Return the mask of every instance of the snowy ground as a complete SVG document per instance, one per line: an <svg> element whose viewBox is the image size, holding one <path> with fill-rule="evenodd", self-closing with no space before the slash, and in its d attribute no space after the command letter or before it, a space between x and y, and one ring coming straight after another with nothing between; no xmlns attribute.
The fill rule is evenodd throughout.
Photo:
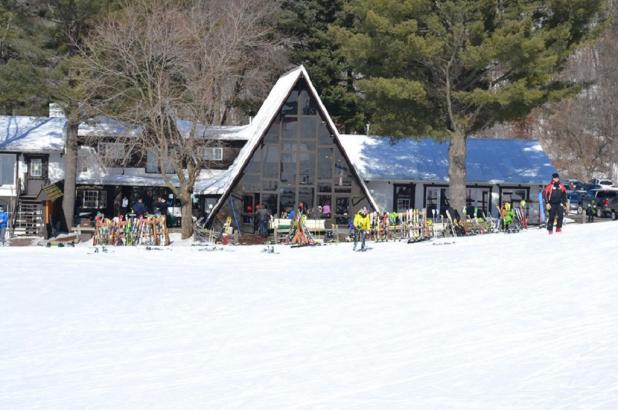
<svg viewBox="0 0 618 410"><path fill-rule="evenodd" d="M1 248L0 257L0 409L487 409L618 409L618 222L568 227L565 233L551 237L539 230L513 235L492 235L458 239L454 245L376 243L368 253L352 253L349 244L299 249L280 248L280 254L261 254L262 247L230 247L223 251L203 252L185 245L168 250L116 249L110 254L89 254L90 248Z"/></svg>

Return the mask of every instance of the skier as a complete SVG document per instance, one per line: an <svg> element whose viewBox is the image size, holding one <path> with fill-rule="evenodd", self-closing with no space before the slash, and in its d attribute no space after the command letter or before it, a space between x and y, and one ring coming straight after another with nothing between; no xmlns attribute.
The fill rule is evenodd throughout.
<svg viewBox="0 0 618 410"><path fill-rule="evenodd" d="M355 229L354 236L354 243L353 250L355 251L357 246L358 240L361 239L361 246L360 250L363 251L365 250L365 243L366 235L370 228L370 220L368 212L367 207L362 207L359 211L354 218L354 225Z"/></svg>
<svg viewBox="0 0 618 410"><path fill-rule="evenodd" d="M565 206L566 208L567 199L566 188L560 181L559 174L555 173L552 176L552 181L544 188L544 198L547 204L546 206L549 211L549 217L547 224L548 233L552 235L554 222L557 218L556 229L556 233L561 233Z"/></svg>
<svg viewBox="0 0 618 410"><path fill-rule="evenodd" d="M0 246L4 246L5 244L5 234L8 224L8 215L3 206L1 204L0 207Z"/></svg>

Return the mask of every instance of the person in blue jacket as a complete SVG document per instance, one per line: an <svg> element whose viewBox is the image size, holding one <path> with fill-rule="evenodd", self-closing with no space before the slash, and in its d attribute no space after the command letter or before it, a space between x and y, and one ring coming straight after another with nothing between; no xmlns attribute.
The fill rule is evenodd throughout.
<svg viewBox="0 0 618 410"><path fill-rule="evenodd" d="M143 198L139 198L136 203L134 203L132 207L133 211L136 215L137 218L143 217L146 212L146 208L143 202Z"/></svg>
<svg viewBox="0 0 618 410"><path fill-rule="evenodd" d="M0 205L0 246L4 246L5 244L5 234L8 224L8 213L7 213L2 205Z"/></svg>

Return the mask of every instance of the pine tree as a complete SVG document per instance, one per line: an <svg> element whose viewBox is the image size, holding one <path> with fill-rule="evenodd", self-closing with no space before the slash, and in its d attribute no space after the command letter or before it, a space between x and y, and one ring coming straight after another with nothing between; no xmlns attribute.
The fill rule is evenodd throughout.
<svg viewBox="0 0 618 410"><path fill-rule="evenodd" d="M363 80L358 83L369 103L374 131L397 136L414 135L449 139L449 161L450 203L457 210L465 206L465 181L466 137L495 123L523 117L536 107L580 91L581 83L557 79L569 57L577 47L596 37L604 29L600 16L606 5L606 0L530 0L508 1L483 0L353 0L344 8L353 20L352 27L335 27L330 31L338 40L345 54Z"/></svg>
<svg viewBox="0 0 618 410"><path fill-rule="evenodd" d="M42 114L46 108L47 98L43 79L47 70L48 52L44 49L47 41L44 22L39 13L42 9L34 4L24 4L18 1L5 0L0 3L0 112L5 115L34 114Z"/></svg>
<svg viewBox="0 0 618 410"><path fill-rule="evenodd" d="M90 116L87 109L88 90L81 86L80 75L80 60L79 49L89 31L95 24L96 18L112 9L116 3L114 0L50 0L46 17L50 23L48 32L50 37L48 45L53 55L50 59L53 68L47 79L47 84L51 99L63 108L67 121L66 131L67 135L64 154L65 174L63 195L63 210L67 227L72 227L75 204L75 199L77 167L78 133L79 124Z"/></svg>
<svg viewBox="0 0 618 410"><path fill-rule="evenodd" d="M279 23L279 31L288 39L287 44L290 51L290 61L296 65L304 64L311 75L312 80L326 107L336 124L346 132L359 131L363 130L365 121L363 110L359 105L359 99L354 89L352 70L344 55L328 32L328 27L336 22L341 25L345 24L342 13L345 0L283 0L281 7L282 11Z"/></svg>

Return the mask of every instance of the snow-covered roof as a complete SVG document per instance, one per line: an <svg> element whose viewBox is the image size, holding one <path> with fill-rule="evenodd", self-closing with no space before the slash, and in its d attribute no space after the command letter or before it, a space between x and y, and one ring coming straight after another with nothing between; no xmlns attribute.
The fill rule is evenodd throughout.
<svg viewBox="0 0 618 410"><path fill-rule="evenodd" d="M0 150L18 152L55 152L64 150L66 118L62 117L7 116L0 116ZM119 121L106 117L99 117L80 123L78 134L85 137L101 137L128 136L135 135L140 129L129 127ZM206 138L216 140L244 140L248 138L246 131L251 125L241 126L216 126L208 127L200 126L198 131L203 134ZM178 119L177 123L181 133L188 133L191 127L191 122Z"/></svg>
<svg viewBox="0 0 618 410"><path fill-rule="evenodd" d="M51 117L11 116L0 116L0 150L6 151L31 153L34 152L47 152L62 151L64 147L64 125L66 120L63 118Z"/></svg>
<svg viewBox="0 0 618 410"><path fill-rule="evenodd" d="M205 127L200 125L196 131L197 135L202 135L208 139L215 140L245 140L248 138L246 132L250 125L233 126L213 126ZM191 129L192 122L184 120L178 120L177 124L179 131L185 135L188 135Z"/></svg>
<svg viewBox="0 0 618 410"><path fill-rule="evenodd" d="M341 140L348 155L363 178L368 181L409 181L448 182L448 143L427 138L423 139L393 139L385 137L358 135L342 135ZM467 183L490 183L541 184L547 182L552 173L556 171L549 158L537 140L475 138L468 138L466 165Z"/></svg>
<svg viewBox="0 0 618 410"><path fill-rule="evenodd" d="M162 187L167 186L164 179L159 173L134 175L120 174L112 172L106 172L101 175L77 175L77 183L84 185L108 185L131 186L141 186ZM223 175L228 170L203 170L198 179L197 184L203 186L207 194L219 195L223 192L215 182L221 180ZM169 178L174 185L178 186L178 177L174 174L170 174Z"/></svg>
<svg viewBox="0 0 618 410"><path fill-rule="evenodd" d="M240 173L250 158L261 138L267 130L272 121L279 111L282 105L296 83L301 77L305 78L315 99L334 133L336 139L340 139L337 129L321 100L309 77L305 67L301 65L289 71L280 77L273 87L254 118L250 125L244 128L241 133L248 141L241 150L233 163L229 168L228 171L215 185L224 187L224 194L219 200L210 216L211 219L225 200L227 195L231 189L235 179L239 177ZM362 186L370 202L375 209L379 209L362 179L358 180ZM203 194L206 192L197 191Z"/></svg>
<svg viewBox="0 0 618 410"><path fill-rule="evenodd" d="M225 188L226 191L230 188L234 179L240 172L259 142L260 138L267 129L270 123L278 111L281 105L298 79L301 73L301 66L280 77L257 113L250 125L243 130L244 135L248 141L240 151L232 164L229 168L229 172L217 183Z"/></svg>

